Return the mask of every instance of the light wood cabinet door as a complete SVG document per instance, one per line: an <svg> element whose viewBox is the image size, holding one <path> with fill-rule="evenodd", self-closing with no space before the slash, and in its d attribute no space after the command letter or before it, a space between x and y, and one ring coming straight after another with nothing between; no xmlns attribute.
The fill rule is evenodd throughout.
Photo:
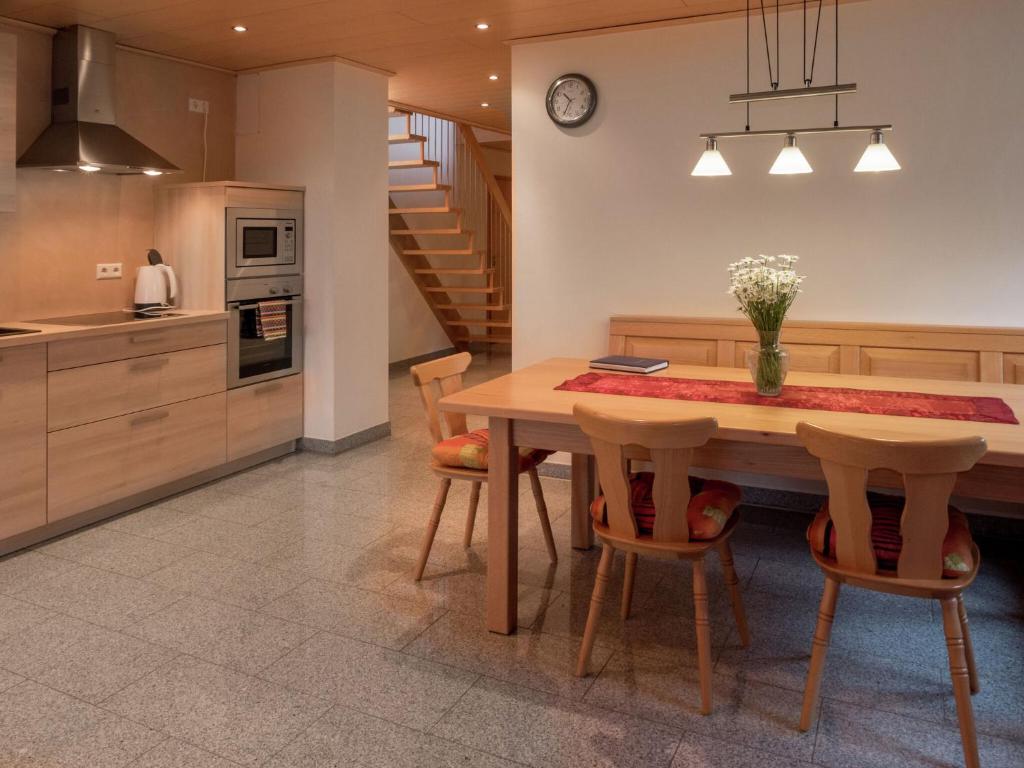
<svg viewBox="0 0 1024 768"><path fill-rule="evenodd" d="M12 212L16 210L15 186L16 178L16 61L17 39L13 34L0 33L0 212Z"/></svg>
<svg viewBox="0 0 1024 768"><path fill-rule="evenodd" d="M224 463L226 439L226 402L224 392L209 396L50 433L48 437L49 462L48 485L48 521L53 522L185 477Z"/></svg>
<svg viewBox="0 0 1024 768"><path fill-rule="evenodd" d="M51 342L49 346L49 370L54 371L63 369L142 357L210 345L227 344L227 322L225 318L191 324L157 327L128 332Z"/></svg>
<svg viewBox="0 0 1024 768"><path fill-rule="evenodd" d="M50 374L48 386L48 427L53 431L221 392L226 389L226 345L215 345L126 360L55 371Z"/></svg>
<svg viewBox="0 0 1024 768"><path fill-rule="evenodd" d="M38 345L0 349L0 540L46 524L46 345Z"/></svg>
<svg viewBox="0 0 1024 768"><path fill-rule="evenodd" d="M230 390L227 394L228 429L227 434L228 460L232 461L301 437L303 430L303 377L297 375Z"/></svg>

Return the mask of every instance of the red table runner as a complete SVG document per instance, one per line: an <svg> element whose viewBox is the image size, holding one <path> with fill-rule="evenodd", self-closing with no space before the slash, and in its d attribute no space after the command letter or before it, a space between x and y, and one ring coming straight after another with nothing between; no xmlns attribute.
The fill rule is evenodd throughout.
<svg viewBox="0 0 1024 768"><path fill-rule="evenodd" d="M870 414L1009 424L1019 424L1012 410L1002 399L991 397L974 397L908 392L823 387L785 386L780 397L769 397L758 395L752 383L715 380L689 379L589 372L563 382L556 390L681 400Z"/></svg>

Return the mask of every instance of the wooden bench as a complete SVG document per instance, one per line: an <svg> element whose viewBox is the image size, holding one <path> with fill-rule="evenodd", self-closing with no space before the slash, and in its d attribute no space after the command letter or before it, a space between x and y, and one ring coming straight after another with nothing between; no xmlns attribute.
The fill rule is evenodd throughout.
<svg viewBox="0 0 1024 768"><path fill-rule="evenodd" d="M953 326L801 321L787 321L782 331L782 343L791 353L791 370L893 377L1024 384L1024 328L992 328ZM756 344L757 337L750 323L741 316L726 318L616 315L610 319L609 353L664 358L674 363L720 367L745 367L745 352Z"/></svg>

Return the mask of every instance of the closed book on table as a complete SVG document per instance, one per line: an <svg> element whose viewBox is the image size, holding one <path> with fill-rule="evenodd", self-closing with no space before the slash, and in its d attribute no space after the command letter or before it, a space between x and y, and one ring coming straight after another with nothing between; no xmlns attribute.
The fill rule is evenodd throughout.
<svg viewBox="0 0 1024 768"><path fill-rule="evenodd" d="M592 360L589 364L591 368L644 374L668 368L668 359L644 358L628 356L608 356Z"/></svg>

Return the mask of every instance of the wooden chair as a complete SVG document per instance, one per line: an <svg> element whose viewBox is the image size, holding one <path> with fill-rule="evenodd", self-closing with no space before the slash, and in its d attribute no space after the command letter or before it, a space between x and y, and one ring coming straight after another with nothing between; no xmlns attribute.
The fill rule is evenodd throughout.
<svg viewBox="0 0 1024 768"><path fill-rule="evenodd" d="M436 445L469 432L465 415L451 412L439 412L436 402L442 397L462 390L462 377L473 357L467 352L462 353L413 366L410 370L414 381L420 392L427 419L428 427ZM466 480L472 483L463 543L466 548L471 546L476 514L482 485L487 479L487 470L443 465L433 458L430 467L440 479L440 484L421 547L415 573L415 580L421 580L445 505L452 480ZM552 563L557 563L557 553L542 488L535 463L525 463L522 471L528 473L547 549Z"/></svg>
<svg viewBox="0 0 1024 768"><path fill-rule="evenodd" d="M949 523L948 502L959 473L969 470L986 453L986 443L980 436L947 441L909 442L865 438L837 433L804 422L797 426L797 433L810 453L820 459L829 489L829 515L835 531L835 559L811 551L825 578L799 728L805 732L810 727L818 695L840 584L845 584L885 593L938 600L941 605L951 675L966 764L970 768L979 766L976 732L970 695L980 690L962 592L974 580L981 558L972 541L973 567L958 578L943 578L943 547ZM869 470L888 469L902 476L906 498L899 522L902 543L895 571L879 570L872 535L873 513L866 496Z"/></svg>
<svg viewBox="0 0 1024 768"><path fill-rule="evenodd" d="M718 536L705 540L691 539L688 512L691 496L689 470L693 449L705 444L717 430L717 421L713 418L678 421L641 421L577 404L574 408L575 418L592 443L606 511L606 524L594 521L594 532L603 545L576 673L583 677L587 672L614 552L619 549L626 553L627 567L623 593L622 616L628 616L637 557L641 555L692 561L694 600L701 693L701 712L708 715L712 710L711 646L705 557L709 551L717 550L721 559L742 644L746 647L750 642L739 585L728 540L736 526L738 516L732 512ZM641 534L634 509L628 455L646 457L648 453L654 466L653 502L657 511L651 536Z"/></svg>

